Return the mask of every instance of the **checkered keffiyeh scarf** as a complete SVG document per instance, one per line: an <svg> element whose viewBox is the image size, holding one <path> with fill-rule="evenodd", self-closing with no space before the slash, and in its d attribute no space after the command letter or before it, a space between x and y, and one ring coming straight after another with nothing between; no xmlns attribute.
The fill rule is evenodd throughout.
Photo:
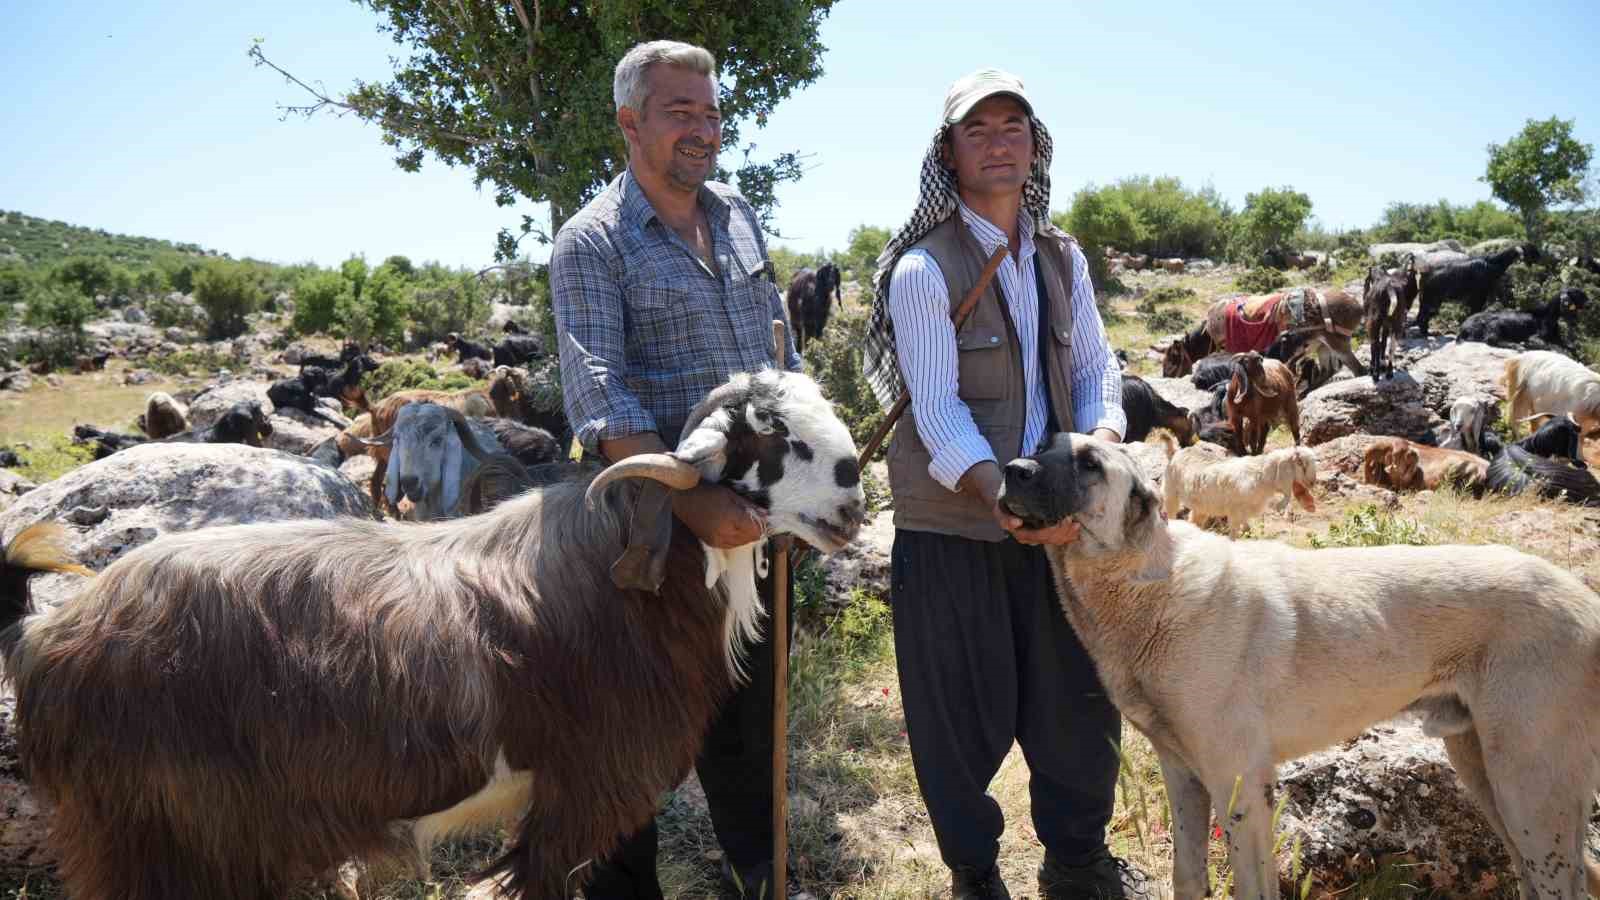
<svg viewBox="0 0 1600 900"><path fill-rule="evenodd" d="M888 306L889 285L893 269L902 254L959 209L955 174L944 166L941 156L945 128L941 127L935 134L923 159L920 178L920 196L916 207L904 226L894 234L878 258L873 282L875 296L863 350L863 371L878 402L888 411L906 389L897 362L893 325ZM1051 137L1037 117L1030 117L1036 152L1030 178L1023 190L1023 209L1034 215L1040 233L1049 228L1050 165L1053 149Z"/></svg>

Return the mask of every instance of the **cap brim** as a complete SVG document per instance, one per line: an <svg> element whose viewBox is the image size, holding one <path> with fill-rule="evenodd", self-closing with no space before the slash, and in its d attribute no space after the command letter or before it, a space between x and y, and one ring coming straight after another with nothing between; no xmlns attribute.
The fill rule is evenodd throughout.
<svg viewBox="0 0 1600 900"><path fill-rule="evenodd" d="M965 119L977 105L985 100L998 95L1008 96L1016 100L1022 105L1030 117L1034 114L1031 105L1025 97L1012 91L1001 89L994 89L963 100L946 118L946 126L958 123Z"/></svg>

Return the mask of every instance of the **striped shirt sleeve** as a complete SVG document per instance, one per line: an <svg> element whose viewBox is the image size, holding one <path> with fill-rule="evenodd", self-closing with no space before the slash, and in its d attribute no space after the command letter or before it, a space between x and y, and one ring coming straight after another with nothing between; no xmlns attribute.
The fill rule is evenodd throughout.
<svg viewBox="0 0 1600 900"><path fill-rule="evenodd" d="M936 262L923 249L906 252L896 264L889 286L889 309L893 323L899 366L912 399L911 406L918 434L932 456L928 474L948 490L956 491L959 480L971 466L996 458L978 429L967 405L958 397L958 355L955 330L949 315L949 292Z"/></svg>
<svg viewBox="0 0 1600 900"><path fill-rule="evenodd" d="M598 453L599 442L658 430L654 420L627 385L626 345L624 334L624 295L608 264L587 233L569 228L558 234L550 261L551 299L556 325L566 415L585 450Z"/></svg>
<svg viewBox="0 0 1600 900"><path fill-rule="evenodd" d="M1075 276L1072 290L1073 328L1071 373L1074 420L1080 432L1088 433L1097 428L1109 428L1121 438L1127 431L1127 420L1122 403L1121 369L1104 328L1095 300L1093 285L1089 277L1087 262L1077 243L1070 245Z"/></svg>

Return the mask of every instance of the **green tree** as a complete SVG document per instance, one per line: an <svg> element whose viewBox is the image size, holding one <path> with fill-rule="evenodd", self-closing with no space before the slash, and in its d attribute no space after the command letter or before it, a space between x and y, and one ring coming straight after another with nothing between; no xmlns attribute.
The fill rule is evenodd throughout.
<svg viewBox="0 0 1600 900"><path fill-rule="evenodd" d="M441 339L450 332L465 333L482 326L488 320L490 303L484 283L472 272L456 273L437 266L429 266L420 271L410 295L409 315L412 326L412 341L424 344Z"/></svg>
<svg viewBox="0 0 1600 900"><path fill-rule="evenodd" d="M1580 203L1584 198L1583 182L1593 155L1593 146L1576 140L1572 135L1573 121L1553 117L1547 120L1528 120L1521 132L1504 144L1491 144L1487 147L1489 158L1483 181L1489 184L1495 197L1519 212L1528 239L1538 242L1543 233L1545 213L1553 206Z"/></svg>
<svg viewBox="0 0 1600 900"><path fill-rule="evenodd" d="M102 257L80 256L67 259L57 266L51 276L59 283L74 289L91 299L99 295L111 293L117 277L116 270L108 260Z"/></svg>
<svg viewBox="0 0 1600 900"><path fill-rule="evenodd" d="M405 278L410 278L415 274L416 270L414 265L408 257L399 254L390 256L384 260L383 265L392 269Z"/></svg>
<svg viewBox="0 0 1600 900"><path fill-rule="evenodd" d="M878 258L891 237L889 228L862 224L855 227L848 234L846 249L837 264L841 266L844 277L855 281L870 293L874 289L872 282Z"/></svg>
<svg viewBox="0 0 1600 900"><path fill-rule="evenodd" d="M23 265L0 265L0 307L8 308L14 304L23 302L34 279L32 272Z"/></svg>
<svg viewBox="0 0 1600 900"><path fill-rule="evenodd" d="M347 289L347 282L338 272L324 271L302 279L294 293L294 312L290 326L297 334L309 334L329 331L335 323L335 313L340 297Z"/></svg>
<svg viewBox="0 0 1600 900"><path fill-rule="evenodd" d="M341 293L336 303L335 318L342 327L345 337L364 343L374 340L397 345L403 343L410 289L403 276L394 269L382 265L368 274L364 260L352 259L343 264L347 290Z"/></svg>
<svg viewBox="0 0 1600 900"><path fill-rule="evenodd" d="M1288 187L1278 189L1266 188L1259 192L1247 195L1245 207L1237 218L1235 239L1237 250L1236 257L1255 264L1264 256L1280 254L1291 249L1290 244L1293 238L1303 227L1312 210L1312 203L1309 197Z"/></svg>
<svg viewBox="0 0 1600 900"><path fill-rule="evenodd" d="M60 336L68 340L74 349L81 347L83 340L83 325L94 315L95 307L91 299L75 287L52 280L38 280L31 285L25 299L25 321L29 326L54 330Z"/></svg>
<svg viewBox="0 0 1600 900"><path fill-rule="evenodd" d="M819 27L835 0L701 0L689 6L675 0L624 0L559 4L512 0L507 3L442 4L423 0L358 0L382 17L381 26L403 49L391 82L359 82L347 93L335 97L309 85L268 61L257 44L248 51L258 65L267 65L312 94L311 104L287 109L309 115L326 108L348 110L382 129L384 141L397 149L397 165L415 172L429 153L449 165L472 167L478 182L491 185L500 206L524 199L550 205L549 232L540 229L525 215L520 234L501 231L497 254L502 261L515 258L517 242L532 232L543 241L627 163L624 142L615 124L611 89L614 65L629 47L645 39L672 38L704 46L716 56L720 67L724 146L727 157L743 159L733 175L743 193L765 214L771 213L775 185L801 177L800 155L784 152L766 163L750 161L752 146L738 143L743 123L763 124L779 102L822 75Z"/></svg>
<svg viewBox="0 0 1600 900"><path fill-rule="evenodd" d="M264 300L264 293L248 271L234 263L217 261L204 266L194 277L194 294L196 303L206 312L208 319L208 337L215 339L231 338L245 333L246 317L260 308Z"/></svg>

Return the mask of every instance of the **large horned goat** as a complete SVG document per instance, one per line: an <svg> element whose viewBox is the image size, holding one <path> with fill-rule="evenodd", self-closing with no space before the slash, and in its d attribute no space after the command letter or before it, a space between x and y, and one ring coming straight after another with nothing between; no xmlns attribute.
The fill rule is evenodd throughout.
<svg viewBox="0 0 1600 900"><path fill-rule="evenodd" d="M412 526L348 519L231 526L163 536L114 562L65 605L27 616L26 574L68 565L25 529L0 571L0 649L17 697L18 748L32 781L57 804L52 838L67 891L77 900L276 900L296 882L352 858L423 853L437 836L519 816L504 853L490 868L506 897L556 900L582 884L586 867L653 815L656 798L689 770L712 714L733 685L742 641L760 624L755 584L761 544L713 551L670 520L671 493L705 481L727 485L767 509L767 524L831 553L855 537L865 516L852 438L813 382L799 373L735 375L696 407L675 452L628 458L589 478L564 480L468 518ZM632 575L659 576L655 591L613 587L631 525L632 538L669 534Z"/></svg>

